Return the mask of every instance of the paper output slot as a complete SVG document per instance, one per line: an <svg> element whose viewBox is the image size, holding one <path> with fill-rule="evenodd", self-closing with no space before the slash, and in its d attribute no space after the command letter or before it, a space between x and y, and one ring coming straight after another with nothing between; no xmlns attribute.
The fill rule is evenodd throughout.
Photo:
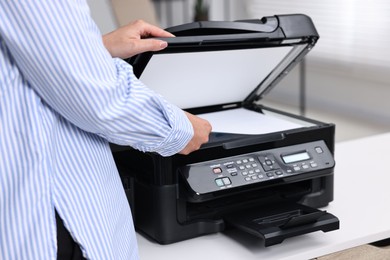
<svg viewBox="0 0 390 260"><path fill-rule="evenodd" d="M317 211L319 212L315 212L304 215L299 215L292 217L284 224L280 226L283 229L289 228L293 227L307 224L314 223L322 216L327 213L325 212L327 211Z"/></svg>
<svg viewBox="0 0 390 260"><path fill-rule="evenodd" d="M255 219L254 222L259 225L265 226L270 225L277 226L283 229L290 228L296 226L312 223L317 221L319 217L327 213L325 211L321 211L309 213L306 213L300 210L295 210L293 211L287 212L285 213L268 216L264 218Z"/></svg>
<svg viewBox="0 0 390 260"><path fill-rule="evenodd" d="M271 216L268 216L264 218L255 219L254 221L256 224L263 225L271 224L275 225L277 223L282 222L282 223L286 222L286 219L292 219L292 218L300 216L301 214L299 210L295 210L297 211L293 211L275 215ZM279 224L278 226L280 226Z"/></svg>
<svg viewBox="0 0 390 260"><path fill-rule="evenodd" d="M227 224L245 232L264 239L264 245L269 246L281 243L284 239L320 230L326 232L340 228L339 227L339 220L332 214L302 205L293 203L291 204L286 204L277 204L266 207L248 210L239 214L233 214L225 217L224 219Z"/></svg>

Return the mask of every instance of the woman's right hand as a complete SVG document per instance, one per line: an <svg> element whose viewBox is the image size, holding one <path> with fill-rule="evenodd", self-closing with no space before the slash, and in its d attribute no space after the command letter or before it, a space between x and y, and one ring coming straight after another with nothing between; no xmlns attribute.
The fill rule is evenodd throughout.
<svg viewBox="0 0 390 260"><path fill-rule="evenodd" d="M194 132L194 136L193 137L187 145L181 152L180 150L180 154L186 155L194 151L198 150L201 146L203 144L208 142L210 133L211 133L212 127L210 123L208 121L187 112L185 112L193 127Z"/></svg>

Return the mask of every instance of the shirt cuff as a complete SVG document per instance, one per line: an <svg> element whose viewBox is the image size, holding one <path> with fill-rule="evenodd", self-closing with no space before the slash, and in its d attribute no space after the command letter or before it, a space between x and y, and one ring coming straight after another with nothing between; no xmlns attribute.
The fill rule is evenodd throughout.
<svg viewBox="0 0 390 260"><path fill-rule="evenodd" d="M166 138L160 143L158 147L155 148L155 152L156 152L163 156L170 156L175 154L183 150L192 138L194 134L193 126L188 118L185 114L184 111L175 106L170 104L169 108L170 115L166 115L172 128L170 132Z"/></svg>

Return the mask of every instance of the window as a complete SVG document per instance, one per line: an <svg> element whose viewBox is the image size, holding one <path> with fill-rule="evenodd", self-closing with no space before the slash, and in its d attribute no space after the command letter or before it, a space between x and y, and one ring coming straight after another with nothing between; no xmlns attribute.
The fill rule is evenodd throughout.
<svg viewBox="0 0 390 260"><path fill-rule="evenodd" d="M382 0L373 0L369 1L357 0L333 0L321 1L299 0L294 1L284 0L264 1L266 0L246 0L247 11L250 18L258 18L275 14L302 13L311 17L319 33L320 37L317 45L309 55L309 59L313 61L320 60L322 65L327 64L327 68L341 70L358 75L365 74L371 77L377 77L388 78L388 71L390 67L390 2ZM310 63L318 64L315 61Z"/></svg>

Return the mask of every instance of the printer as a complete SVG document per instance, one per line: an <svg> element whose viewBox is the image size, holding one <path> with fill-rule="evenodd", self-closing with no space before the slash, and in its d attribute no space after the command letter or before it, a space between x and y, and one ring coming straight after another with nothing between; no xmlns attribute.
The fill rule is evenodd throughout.
<svg viewBox="0 0 390 260"><path fill-rule="evenodd" d="M310 17L300 14L271 16L253 20L231 21L207 21L190 23L168 28L177 37L164 39L168 42L168 47L160 52L149 52L140 54L127 60L133 66L134 72L147 86L181 108L208 120L214 126L209 141L198 150L188 155L177 154L166 158L155 153L144 153L129 147L112 145L112 151L132 210L136 231L161 244L168 244L208 234L234 229L251 234L266 246L278 244L289 238L317 231L328 232L339 228L339 218L320 208L333 201L334 169L334 147L335 125L318 121L262 105L262 99L314 47L319 37Z"/></svg>

